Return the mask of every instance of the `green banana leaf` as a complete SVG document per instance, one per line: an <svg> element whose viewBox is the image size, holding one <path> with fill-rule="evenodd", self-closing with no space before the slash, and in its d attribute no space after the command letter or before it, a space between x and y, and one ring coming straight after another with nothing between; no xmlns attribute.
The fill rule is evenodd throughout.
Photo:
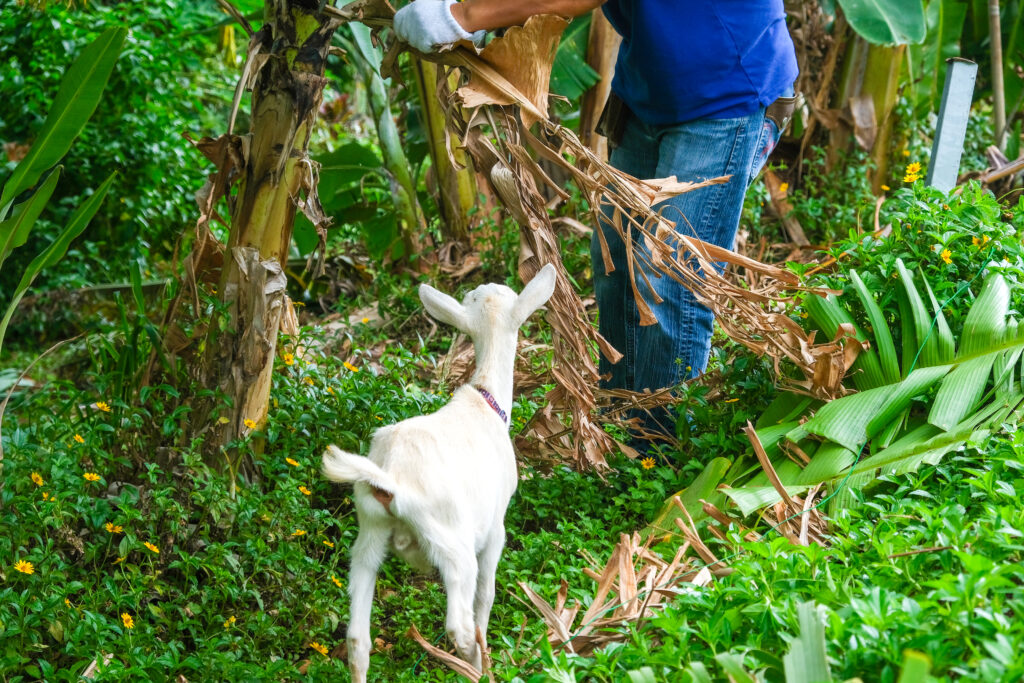
<svg viewBox="0 0 1024 683"><path fill-rule="evenodd" d="M71 243L87 226L100 206L116 176L116 172L110 175L104 182L74 213L65 227L53 242L30 263L14 292L12 299L0 324L0 350L11 317L18 304L34 280L44 269L53 265L63 257Z"/></svg>
<svg viewBox="0 0 1024 683"><path fill-rule="evenodd" d="M0 223L0 268L10 252L24 244L34 224L45 207L55 188L63 167L58 166L37 190L24 202L15 206L12 216L8 219Z"/></svg>
<svg viewBox="0 0 1024 683"><path fill-rule="evenodd" d="M993 355L989 354L961 364L944 379L929 414L929 422L947 431L973 411L980 401L995 363L1006 360L1006 354ZM987 278L978 297L970 309L965 320L960 353L961 357L985 351L987 346L1003 341L1006 332L1010 298L1010 291L1001 275L996 274Z"/></svg>
<svg viewBox="0 0 1024 683"><path fill-rule="evenodd" d="M590 16L586 15L573 20L563 34L558 46L552 68L550 83L550 91L574 101L600 81L600 76L586 61L586 52L589 38Z"/></svg>
<svg viewBox="0 0 1024 683"><path fill-rule="evenodd" d="M838 0L849 23L856 33L870 43L883 45L906 44L914 44L922 42L926 35L926 26L923 2L919 0Z"/></svg>
<svg viewBox="0 0 1024 683"><path fill-rule="evenodd" d="M0 199L0 219L5 219L15 198L35 184L44 172L60 161L93 113L101 97L118 58L127 33L126 28L109 28L85 48L67 71L45 121L26 157L21 161L5 184Z"/></svg>
<svg viewBox="0 0 1024 683"><path fill-rule="evenodd" d="M833 679L828 665L824 625L813 602L805 602L797 604L797 611L801 634L792 641L789 651L783 656L783 663L786 683L830 683Z"/></svg>
<svg viewBox="0 0 1024 683"><path fill-rule="evenodd" d="M960 55L960 41L968 6L961 0L930 0L925 10L926 38L921 44L909 47L908 67L910 71L910 81L916 113L921 116L938 108L946 67L946 60Z"/></svg>
<svg viewBox="0 0 1024 683"><path fill-rule="evenodd" d="M877 352L883 377L886 383L893 383L899 381L901 377L897 353L889 327L879 306L857 273L854 269L850 274L854 289L866 313L872 327L873 339L873 347Z"/></svg>
<svg viewBox="0 0 1024 683"><path fill-rule="evenodd" d="M822 296L812 295L803 300L804 307L813 323L830 339L835 338L841 324L849 324L854 330L856 339L861 342L869 341L867 337L833 295ZM872 347L861 352L850 369L850 374L859 390L865 390L886 384L877 354Z"/></svg>
<svg viewBox="0 0 1024 683"><path fill-rule="evenodd" d="M722 500L721 494L717 493L717 488L732 465L732 462L724 458L716 458L707 464L691 485L677 494L692 519L696 522L706 517L701 500L717 504ZM682 512L672 501L671 496L653 521L641 534L644 539L656 534L677 533L675 519L683 516Z"/></svg>

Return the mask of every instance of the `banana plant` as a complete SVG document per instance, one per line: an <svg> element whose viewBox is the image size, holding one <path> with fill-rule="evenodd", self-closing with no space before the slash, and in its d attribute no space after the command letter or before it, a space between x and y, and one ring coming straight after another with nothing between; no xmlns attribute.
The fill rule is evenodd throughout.
<svg viewBox="0 0 1024 683"><path fill-rule="evenodd" d="M794 496L822 483L838 493L831 502L838 507L850 502L853 492L881 476L911 472L925 463L936 464L947 454L969 443L983 443L990 435L1021 419L1024 408L1024 370L1021 359L1024 348L1024 330L1010 314L1010 290L1000 273L989 274L967 314L959 341L955 338L932 291L923 278L920 288L901 261L897 261L903 349L897 349L893 335L872 295L856 272L850 274L857 297L871 325L870 334L854 325L857 337L871 344L853 369L858 392L821 405L801 424L792 414L776 424L763 424L756 432L788 494ZM722 491L745 515L780 501L782 495L762 472L740 486ZM820 299L806 307L813 321L826 332L838 320L854 323L834 299ZM798 451L810 457L805 467L783 454ZM791 394L779 400L792 402Z"/></svg>
<svg viewBox="0 0 1024 683"><path fill-rule="evenodd" d="M112 28L105 31L84 49L65 74L46 119L29 151L6 181L0 194L0 268L12 251L25 244L33 227L54 192L62 167L56 165L64 156L97 107L122 48L127 32L125 28ZM10 319L16 307L38 274L62 258L73 240L83 231L97 211L115 178L113 173L75 212L53 242L30 263L14 291L0 324L0 349ZM43 182L20 203L14 203L45 176Z"/></svg>

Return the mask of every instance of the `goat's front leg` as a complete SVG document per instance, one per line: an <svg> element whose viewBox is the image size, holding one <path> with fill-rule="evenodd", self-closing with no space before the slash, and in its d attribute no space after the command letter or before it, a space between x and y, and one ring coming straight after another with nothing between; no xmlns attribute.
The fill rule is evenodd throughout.
<svg viewBox="0 0 1024 683"><path fill-rule="evenodd" d="M371 647L370 628L370 618L377 573L386 554L390 531L386 528L365 526L361 520L359 534L352 548L349 578L350 612L347 636L348 654L348 661L353 683L365 683L369 664L369 655Z"/></svg>
<svg viewBox="0 0 1024 683"><path fill-rule="evenodd" d="M485 546L478 556L478 574L476 584L474 603L474 616L475 626L479 628L485 643L489 618L495 595L495 585L496 569L505 543L505 530L502 525L493 530Z"/></svg>
<svg viewBox="0 0 1024 683"><path fill-rule="evenodd" d="M460 656L479 670L481 667L481 654L476 642L474 621L472 609L477 578L477 560L471 549L458 548L446 551L440 560L438 568L445 586L447 597L446 627L449 638L455 645Z"/></svg>

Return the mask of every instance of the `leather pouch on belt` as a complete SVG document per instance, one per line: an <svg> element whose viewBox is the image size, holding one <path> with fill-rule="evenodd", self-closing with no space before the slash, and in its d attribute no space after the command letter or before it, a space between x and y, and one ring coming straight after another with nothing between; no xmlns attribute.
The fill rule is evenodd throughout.
<svg viewBox="0 0 1024 683"><path fill-rule="evenodd" d="M797 99L796 95L789 97L780 97L767 107L765 117L773 121L776 125L780 133L784 132L790 121L794 113Z"/></svg>
<svg viewBox="0 0 1024 683"><path fill-rule="evenodd" d="M611 92L595 128L596 133L607 138L609 147L613 149L619 146L622 140L626 124L630 114L630 110L621 99L615 93Z"/></svg>

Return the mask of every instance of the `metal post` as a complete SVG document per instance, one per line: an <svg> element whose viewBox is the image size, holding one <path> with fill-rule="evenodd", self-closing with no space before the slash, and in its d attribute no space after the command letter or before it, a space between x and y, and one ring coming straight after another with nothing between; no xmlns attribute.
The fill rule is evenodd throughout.
<svg viewBox="0 0 1024 683"><path fill-rule="evenodd" d="M956 186L978 66L975 62L960 58L952 58L947 60L947 71L926 183L945 192L952 190Z"/></svg>

